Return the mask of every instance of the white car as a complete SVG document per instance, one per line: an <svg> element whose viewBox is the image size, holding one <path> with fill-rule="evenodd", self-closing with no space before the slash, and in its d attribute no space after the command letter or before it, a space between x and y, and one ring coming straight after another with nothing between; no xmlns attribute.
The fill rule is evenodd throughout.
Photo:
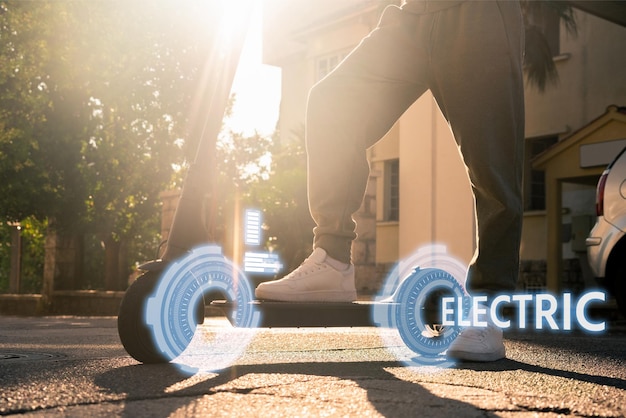
<svg viewBox="0 0 626 418"><path fill-rule="evenodd" d="M626 316L626 177L626 147L606 169L598 182L596 194L596 208L597 220L586 241L589 264L598 281L608 289L614 296L622 313Z"/></svg>

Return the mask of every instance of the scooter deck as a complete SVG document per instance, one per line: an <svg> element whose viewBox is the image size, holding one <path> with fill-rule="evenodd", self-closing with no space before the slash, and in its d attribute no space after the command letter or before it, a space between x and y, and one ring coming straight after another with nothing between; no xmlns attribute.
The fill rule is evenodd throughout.
<svg viewBox="0 0 626 418"><path fill-rule="evenodd" d="M249 303L254 305L255 310L260 313L260 327L278 328L283 327L362 327L375 326L372 316L372 308L381 302L362 301L350 302L326 302L322 303L312 302L284 302L255 300ZM218 307L230 318L228 314L235 305L225 300L216 300L211 302L211 306ZM395 304L384 303L388 306Z"/></svg>

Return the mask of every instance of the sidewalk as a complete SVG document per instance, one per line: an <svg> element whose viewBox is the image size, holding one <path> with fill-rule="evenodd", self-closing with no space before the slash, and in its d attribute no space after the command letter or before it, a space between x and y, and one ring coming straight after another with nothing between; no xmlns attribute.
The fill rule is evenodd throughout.
<svg viewBox="0 0 626 418"><path fill-rule="evenodd" d="M127 355L118 341L115 318L61 317L22 318L0 316L0 415L59 416L79 417L92 416L164 417L209 416L319 416L534 417L581 416L622 417L626 415L626 323L618 321L607 334L592 337L584 334L517 334L506 337L508 359L488 364L464 364L443 370L408 368L398 363L381 339L377 328L279 329L260 329L235 365L215 373L187 373L173 365L140 365ZM224 319L208 319L201 334L208 338L226 324Z"/></svg>

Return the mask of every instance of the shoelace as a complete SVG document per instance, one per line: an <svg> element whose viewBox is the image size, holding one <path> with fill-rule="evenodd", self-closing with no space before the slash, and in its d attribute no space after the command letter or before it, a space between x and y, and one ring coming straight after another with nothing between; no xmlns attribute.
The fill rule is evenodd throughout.
<svg viewBox="0 0 626 418"><path fill-rule="evenodd" d="M323 264L319 264L311 261L307 259L297 269L292 272L291 277L299 277L303 275L309 274L313 272L322 270L327 267Z"/></svg>

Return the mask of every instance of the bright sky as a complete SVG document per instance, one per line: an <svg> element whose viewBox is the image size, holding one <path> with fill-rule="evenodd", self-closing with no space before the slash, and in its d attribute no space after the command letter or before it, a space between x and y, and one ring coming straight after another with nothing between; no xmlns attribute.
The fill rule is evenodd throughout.
<svg viewBox="0 0 626 418"><path fill-rule="evenodd" d="M233 86L233 92L236 96L236 100L229 125L237 132L250 135L256 131L263 135L268 135L274 132L278 116L280 100L280 68L261 64L262 45L261 2L253 2L255 8L247 38Z"/></svg>

